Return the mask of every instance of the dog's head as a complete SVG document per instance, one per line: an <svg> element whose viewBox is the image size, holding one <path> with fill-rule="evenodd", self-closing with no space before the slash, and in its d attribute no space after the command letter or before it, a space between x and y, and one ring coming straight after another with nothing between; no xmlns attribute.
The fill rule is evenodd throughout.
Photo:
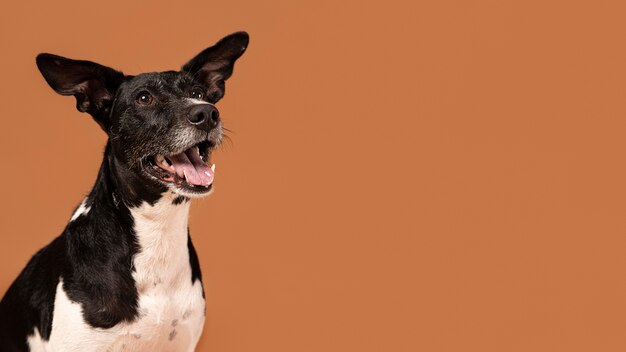
<svg viewBox="0 0 626 352"><path fill-rule="evenodd" d="M215 105L225 94L225 82L232 74L235 62L244 52L248 44L248 35L243 31L225 37L212 47L207 48L183 66L181 70L140 74L131 76L94 62L73 60L50 54L37 55L37 65L49 85L59 94L76 96L78 111L89 113L109 136L112 154L132 172L148 183L157 185L185 196L196 196L208 193L211 188L214 175L214 167L210 160L211 153L222 140L223 128L219 113Z"/></svg>

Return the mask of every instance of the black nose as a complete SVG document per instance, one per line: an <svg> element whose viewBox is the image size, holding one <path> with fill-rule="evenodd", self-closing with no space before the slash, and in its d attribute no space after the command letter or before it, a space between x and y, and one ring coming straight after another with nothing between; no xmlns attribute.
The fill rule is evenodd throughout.
<svg viewBox="0 0 626 352"><path fill-rule="evenodd" d="M195 125L201 125L198 127L207 127L210 129L214 128L218 125L219 121L219 112L216 107L210 104L199 104L192 107L189 112L188 119L189 122Z"/></svg>

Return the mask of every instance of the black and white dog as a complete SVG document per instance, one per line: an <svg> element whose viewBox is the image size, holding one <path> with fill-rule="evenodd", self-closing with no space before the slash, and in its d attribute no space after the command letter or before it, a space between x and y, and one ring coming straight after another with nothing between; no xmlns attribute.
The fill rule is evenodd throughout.
<svg viewBox="0 0 626 352"><path fill-rule="evenodd" d="M147 73L131 76L93 62L73 60L50 54L40 54L35 61L46 81L59 94L76 96L78 111L89 113L108 135L103 161L93 188L74 213L62 234L36 254L6 293L0 304L0 351L64 351L193 351L200 337L204 322L205 304L198 259L188 233L189 199L210 193L214 176L214 166L210 161L211 153L222 141L223 127L215 103L224 96L225 82L232 74L235 61L243 54L248 44L248 34L240 32L230 35L203 51L177 71Z"/></svg>

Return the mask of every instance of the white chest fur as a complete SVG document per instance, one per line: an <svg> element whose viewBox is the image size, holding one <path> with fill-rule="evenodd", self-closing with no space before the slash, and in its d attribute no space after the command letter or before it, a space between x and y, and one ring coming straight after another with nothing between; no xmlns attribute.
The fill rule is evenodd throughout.
<svg viewBox="0 0 626 352"><path fill-rule="evenodd" d="M166 195L153 206L147 204L131 209L140 250L133 260L134 276L139 296L139 317L131 323L121 323L110 329L95 329L85 323L82 317L82 307L78 303L70 301L62 288L62 281L57 288L51 336L49 341L43 343L37 333L29 338L30 351L54 352L59 351L138 351L194 351L203 328L205 303L202 294L202 288L199 279L192 283L187 243L188 239L187 226L188 221L189 201L176 205L172 205L173 195Z"/></svg>

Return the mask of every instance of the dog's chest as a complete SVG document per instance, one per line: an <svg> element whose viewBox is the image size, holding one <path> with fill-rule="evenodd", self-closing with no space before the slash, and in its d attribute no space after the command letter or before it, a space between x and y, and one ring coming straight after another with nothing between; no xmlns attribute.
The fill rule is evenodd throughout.
<svg viewBox="0 0 626 352"><path fill-rule="evenodd" d="M171 291L163 290L148 290L140 295L139 304L139 317L131 323L121 323L109 329L93 328L84 321L80 304L69 300L60 283L56 293L52 332L49 342L38 345L36 340L30 339L31 351L55 352L60 351L87 351L102 352L125 351L169 351L173 352L184 351L194 351L200 336L204 322L204 303L200 281L186 287Z"/></svg>
<svg viewBox="0 0 626 352"><path fill-rule="evenodd" d="M121 323L110 329L100 329L91 327L84 321L80 304L70 301L60 283L57 289L51 339L43 346L46 351L193 351L199 339L204 323L205 304L200 280L192 281L192 275L187 244L187 229L188 203L172 206L171 200L167 199L152 206L146 205L131 211L135 222L135 229L140 250L133 258L133 276L138 294L138 316L134 321Z"/></svg>
<svg viewBox="0 0 626 352"><path fill-rule="evenodd" d="M133 274L139 296L139 320L127 327L131 338L127 336L124 343L128 346L142 346L142 339L148 341L160 350L167 346L173 351L192 351L200 336L204 321L205 307L201 283L198 279L193 283L188 248L187 220L189 203L172 205L172 199L166 198L153 206L145 206L133 212L136 233L142 250L135 257L133 263L135 270Z"/></svg>

